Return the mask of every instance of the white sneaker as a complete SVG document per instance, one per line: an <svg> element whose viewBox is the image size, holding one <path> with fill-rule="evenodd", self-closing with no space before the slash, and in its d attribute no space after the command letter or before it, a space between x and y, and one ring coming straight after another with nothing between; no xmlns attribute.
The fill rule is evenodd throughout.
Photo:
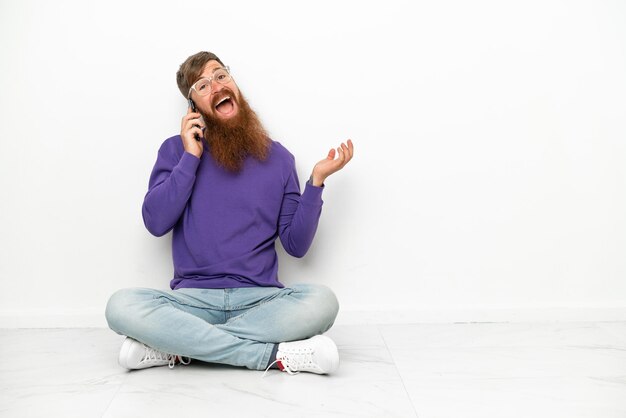
<svg viewBox="0 0 626 418"><path fill-rule="evenodd" d="M129 337L126 337L121 347L118 360L119 364L123 367L129 369L142 369L157 366L169 365L169 368L173 368L178 361L185 366L191 362L190 358L162 352L147 346Z"/></svg>
<svg viewBox="0 0 626 418"><path fill-rule="evenodd" d="M318 374L328 374L337 370L339 366L339 359L338 350L334 342L328 336L318 335L308 339L298 341L279 343L278 350L276 356L276 361L269 366L268 369L277 362L280 369L290 374L296 374L300 372L310 372Z"/></svg>

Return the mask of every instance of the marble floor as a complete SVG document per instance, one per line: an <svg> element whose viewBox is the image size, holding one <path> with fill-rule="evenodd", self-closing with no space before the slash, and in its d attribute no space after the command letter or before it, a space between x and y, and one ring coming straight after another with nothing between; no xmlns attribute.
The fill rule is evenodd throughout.
<svg viewBox="0 0 626 418"><path fill-rule="evenodd" d="M293 376L273 370L262 378L263 372L197 362L171 369L163 367L128 372L117 365L117 353L123 338L107 329L0 329L0 417L189 417L194 416L269 417L499 417L588 417L593 418L626 417L626 322L580 322L576 323L498 323L335 326L328 334L335 340L340 350L341 366L336 375L324 376L303 373Z"/></svg>

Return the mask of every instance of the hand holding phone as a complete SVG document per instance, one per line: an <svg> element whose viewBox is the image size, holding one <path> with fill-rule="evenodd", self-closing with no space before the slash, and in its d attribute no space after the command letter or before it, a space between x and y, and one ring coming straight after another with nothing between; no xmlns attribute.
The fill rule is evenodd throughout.
<svg viewBox="0 0 626 418"><path fill-rule="evenodd" d="M188 99L189 107L191 108L192 112L197 113L196 107L195 104L191 98ZM200 141L200 136L198 133L196 133L195 132L194 137L197 141ZM204 127L203 127L199 125L195 125L193 126L198 127L203 131L204 131Z"/></svg>
<svg viewBox="0 0 626 418"><path fill-rule="evenodd" d="M180 133L185 151L189 152L199 158L201 158L203 150L203 142L202 140L203 136L204 122L201 115L195 111L195 105L192 100L189 100L189 107L186 115L182 118L181 127L181 133Z"/></svg>

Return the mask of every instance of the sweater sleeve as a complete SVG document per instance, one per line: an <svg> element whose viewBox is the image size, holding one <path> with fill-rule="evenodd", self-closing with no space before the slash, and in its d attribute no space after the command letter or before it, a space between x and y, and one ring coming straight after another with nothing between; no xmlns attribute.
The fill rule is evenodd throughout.
<svg viewBox="0 0 626 418"><path fill-rule="evenodd" d="M307 182L304 193L300 194L300 189L297 175L294 164L286 185L282 203L279 221L279 234L281 242L287 253L295 257L303 257L310 247L316 232L320 216L323 203L321 196L323 191L323 187L316 187Z"/></svg>
<svg viewBox="0 0 626 418"><path fill-rule="evenodd" d="M159 150L157 159L149 180L149 189L145 196L142 208L142 214L145 226L150 233L158 237L164 235L172 229L182 214L192 192L200 159L186 151L176 163L176 157L168 154L163 147Z"/></svg>

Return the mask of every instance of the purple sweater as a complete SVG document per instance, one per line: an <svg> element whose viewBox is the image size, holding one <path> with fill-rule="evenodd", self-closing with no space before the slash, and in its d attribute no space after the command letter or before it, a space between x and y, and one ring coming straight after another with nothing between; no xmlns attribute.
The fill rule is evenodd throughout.
<svg viewBox="0 0 626 418"><path fill-rule="evenodd" d="M177 135L164 141L158 152L158 156L149 180L149 189L144 199L142 214L146 228L155 236L161 236L173 229L172 247L174 268L174 277L170 283L170 288L225 288L263 286L285 287L278 280L278 265L274 242L278 236L286 251L292 256L302 257L310 247L316 231L323 202L321 196L323 188L307 184L301 196L293 155L278 142L272 141L269 157L263 163L248 156L240 173L233 174L218 166L205 148L202 159L184 151L181 137Z"/></svg>

